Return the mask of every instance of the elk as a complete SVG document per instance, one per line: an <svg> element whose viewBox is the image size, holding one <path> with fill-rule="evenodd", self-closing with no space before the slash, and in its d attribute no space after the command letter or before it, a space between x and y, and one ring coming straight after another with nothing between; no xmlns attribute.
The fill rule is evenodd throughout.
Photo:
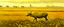
<svg viewBox="0 0 64 27"><path fill-rule="evenodd" d="M38 21L37 20L37 18L45 18L46 22L48 19L47 20L48 13L44 12L31 12L26 15L29 16L34 17L34 20Z"/></svg>

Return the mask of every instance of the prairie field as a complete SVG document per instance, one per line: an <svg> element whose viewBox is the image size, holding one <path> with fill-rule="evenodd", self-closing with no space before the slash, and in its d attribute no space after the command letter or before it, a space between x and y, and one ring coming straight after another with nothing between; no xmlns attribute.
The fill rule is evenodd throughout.
<svg viewBox="0 0 64 27"><path fill-rule="evenodd" d="M41 20L36 22L36 21L24 20L0 20L0 27L64 27L64 19L61 19L57 18L49 21L45 21Z"/></svg>
<svg viewBox="0 0 64 27"><path fill-rule="evenodd" d="M27 8L29 7L21 8L7 8L3 7L5 8L1 7L0 10L0 27L64 27L64 8L53 8L49 7L51 8L39 7L33 7ZM47 16L48 20L49 21L45 21L45 19L44 18L40 19L36 19L39 21L35 22L37 21L31 21L35 19L34 18L26 15L31 11L34 12L47 12L48 14L48 18Z"/></svg>
<svg viewBox="0 0 64 27"><path fill-rule="evenodd" d="M33 7L27 8L29 7L21 8L7 8L3 7L5 8L1 7L0 10L0 20L23 20L28 19L29 20L33 20L33 17L28 17L26 16L30 11L35 12L47 12L48 14L48 19L60 18L64 18L64 8L48 8L42 7L44 8L40 7ZM39 20L39 19L38 18L38 20ZM42 19L41 18L41 20L42 20ZM43 20L44 20L44 19L43 18Z"/></svg>

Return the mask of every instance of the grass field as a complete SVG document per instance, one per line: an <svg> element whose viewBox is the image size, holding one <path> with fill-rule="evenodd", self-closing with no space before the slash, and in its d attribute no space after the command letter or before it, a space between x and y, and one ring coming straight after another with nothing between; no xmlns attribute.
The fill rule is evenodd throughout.
<svg viewBox="0 0 64 27"><path fill-rule="evenodd" d="M24 20L0 20L0 27L64 27L64 19L61 19L57 18L49 21L45 21L41 20L36 22L36 21Z"/></svg>
<svg viewBox="0 0 64 27"><path fill-rule="evenodd" d="M40 7L34 7L36 8L32 7L28 8L29 7L23 8L4 8L6 7L2 8L4 7L0 8L0 20L25 20L26 19L33 20L33 17L28 17L26 16L28 12L32 11L35 12L47 12L48 14L48 19L61 18L63 18L64 16L64 8L48 8L42 7L44 8ZM7 17L7 15L8 15L8 16Z"/></svg>
<svg viewBox="0 0 64 27"><path fill-rule="evenodd" d="M43 7L45 8L39 7L35 8L37 7L33 8L35 7L26 8L28 7L24 8L7 8L3 7L5 8L0 8L0 27L64 27L64 8L47 8ZM35 18L31 17L28 17L26 16L30 11L35 12L47 12L48 14L48 21L44 21L46 20L44 18L40 19L36 19L39 21L35 22L37 21L31 21Z"/></svg>

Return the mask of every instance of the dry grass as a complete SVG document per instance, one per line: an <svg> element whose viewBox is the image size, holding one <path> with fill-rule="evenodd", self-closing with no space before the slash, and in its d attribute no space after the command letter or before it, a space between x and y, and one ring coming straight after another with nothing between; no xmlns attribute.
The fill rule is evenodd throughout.
<svg viewBox="0 0 64 27"><path fill-rule="evenodd" d="M28 20L0 20L0 27L64 27L64 19L53 19L55 20L46 21L42 21L42 20L35 22Z"/></svg>
<svg viewBox="0 0 64 27"><path fill-rule="evenodd" d="M34 22L30 20L32 19L33 21L33 18L31 17L27 17L26 14L30 11L37 12L50 11L64 11L64 8L0 8L0 27L64 27L64 19L56 19L48 21L43 21L41 20L37 22L35 20ZM64 12L47 12L48 14L48 18L54 19L52 18L56 17L63 18L64 16ZM29 20L24 20L26 19L31 19ZM17 16L16 17L16 15L17 15Z"/></svg>

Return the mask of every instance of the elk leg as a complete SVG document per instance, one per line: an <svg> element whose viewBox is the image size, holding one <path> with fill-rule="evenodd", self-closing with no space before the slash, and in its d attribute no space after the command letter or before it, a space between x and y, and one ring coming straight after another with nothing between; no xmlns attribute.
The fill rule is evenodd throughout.
<svg viewBox="0 0 64 27"><path fill-rule="evenodd" d="M32 21L36 20L37 22L37 18L36 18Z"/></svg>
<svg viewBox="0 0 64 27"><path fill-rule="evenodd" d="M47 17L45 17L46 21L48 20Z"/></svg>
<svg viewBox="0 0 64 27"><path fill-rule="evenodd" d="M35 18L35 19L37 23L37 18Z"/></svg>

